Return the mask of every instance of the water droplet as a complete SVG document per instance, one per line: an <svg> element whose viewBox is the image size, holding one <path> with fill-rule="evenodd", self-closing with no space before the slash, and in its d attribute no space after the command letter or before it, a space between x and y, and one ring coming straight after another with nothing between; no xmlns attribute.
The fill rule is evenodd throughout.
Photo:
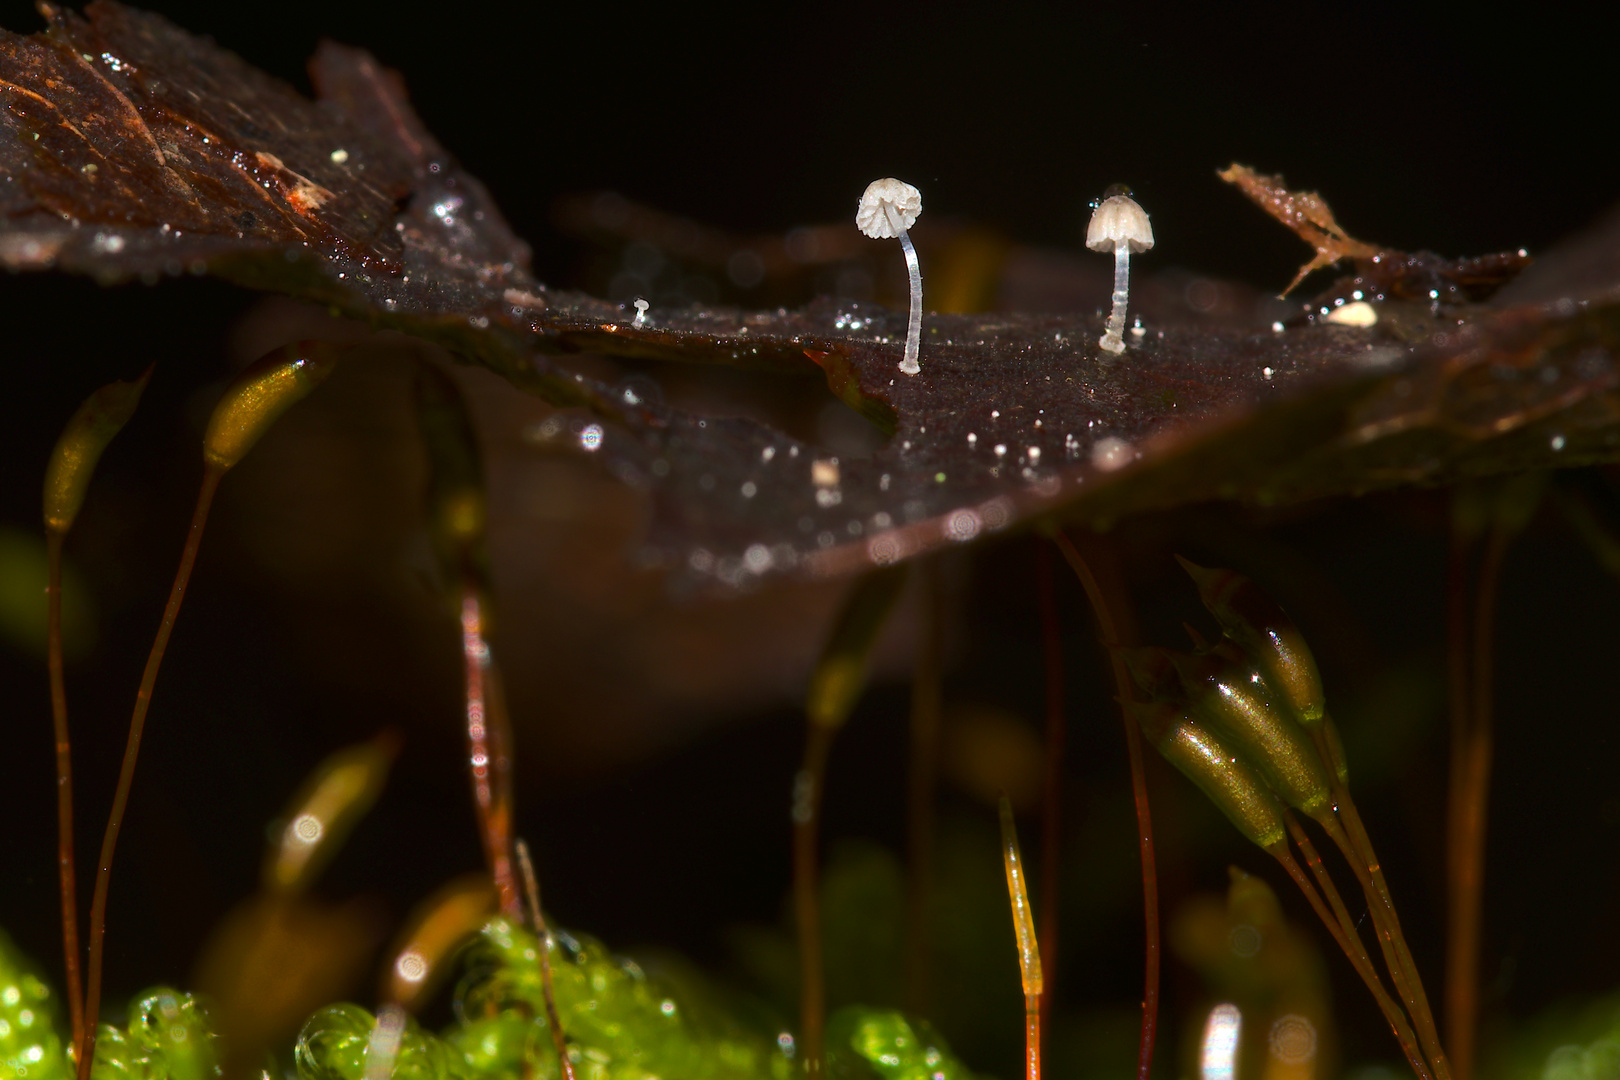
<svg viewBox="0 0 1620 1080"><path fill-rule="evenodd" d="M1302 1064L1314 1060L1317 1050L1317 1031L1308 1018L1297 1014L1288 1014L1274 1021L1269 1034L1270 1054L1273 1059L1284 1064Z"/></svg>
<svg viewBox="0 0 1620 1080"><path fill-rule="evenodd" d="M625 404L634 407L658 407L664 402L660 385L650 376L643 374L633 374L619 381L615 387L615 393Z"/></svg>
<svg viewBox="0 0 1620 1080"><path fill-rule="evenodd" d="M963 508L954 511L946 517L943 531L946 539L962 542L970 541L978 535L982 526L982 522L978 514L973 509Z"/></svg>
<svg viewBox="0 0 1620 1080"><path fill-rule="evenodd" d="M886 533L869 539L867 547L868 558L877 565L890 565L906 555L906 548L898 537L891 533Z"/></svg>
<svg viewBox="0 0 1620 1080"><path fill-rule="evenodd" d="M1241 958L1248 959L1257 955L1263 944L1262 934L1255 926L1244 924L1232 928L1228 935L1228 945L1233 954Z"/></svg>
<svg viewBox="0 0 1620 1080"><path fill-rule="evenodd" d="M1119 469L1134 459L1135 453L1130 444L1124 440L1116 437L1107 437L1097 441L1092 447L1092 465L1101 471L1107 472Z"/></svg>
<svg viewBox="0 0 1620 1080"><path fill-rule="evenodd" d="M411 950L400 955L395 965L395 969L400 978L411 983L418 983L427 975L428 967L426 959L418 952Z"/></svg>

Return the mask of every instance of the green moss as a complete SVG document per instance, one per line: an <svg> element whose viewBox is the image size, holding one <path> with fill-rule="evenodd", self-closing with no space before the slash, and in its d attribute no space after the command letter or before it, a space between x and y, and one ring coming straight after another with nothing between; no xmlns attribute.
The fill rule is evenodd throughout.
<svg viewBox="0 0 1620 1080"><path fill-rule="evenodd" d="M212 1031L204 1006L191 995L166 987L157 987L136 996L128 1007L129 1023L126 1030L104 1023L99 1025L91 1080L211 1080L221 1075L216 1034Z"/></svg>
<svg viewBox="0 0 1620 1080"><path fill-rule="evenodd" d="M167 987L157 987L135 998L129 1009L128 1040L149 1062L149 1076L180 1080L211 1080L221 1073L215 1035L210 1028L205 1008L192 996Z"/></svg>
<svg viewBox="0 0 1620 1080"><path fill-rule="evenodd" d="M836 1080L856 1080L861 1077L876 1077L880 1080L973 1080L974 1074L952 1055L944 1040L926 1022L909 1019L898 1011L849 1007L835 1013L828 1024L828 1074Z"/></svg>
<svg viewBox="0 0 1620 1080"><path fill-rule="evenodd" d="M738 1027L699 1020L713 1013L700 1002L688 1000L589 938L565 936L549 945L557 1009L580 1080L641 1080L658 1077L709 1078L716 1080L769 1077L784 1080L793 1073L791 1062L769 1036ZM460 1025L446 1036L471 1060L490 1062L501 1076L528 1057L541 1080L551 1080L558 1072L551 1036L545 1028L539 946L536 937L508 920L497 918L488 923L478 944L470 952L471 971L458 988L455 1002Z"/></svg>
<svg viewBox="0 0 1620 1080"><path fill-rule="evenodd" d="M98 1026L98 1036L90 1080L146 1080L163 1075L160 1070L154 1069L152 1060L132 1041L124 1030L108 1024Z"/></svg>
<svg viewBox="0 0 1620 1080"><path fill-rule="evenodd" d="M1612 1012L1607 1029L1586 1044L1568 1043L1557 1046L1549 1054L1541 1075L1541 1080L1613 1080L1620 1075L1620 1009Z"/></svg>
<svg viewBox="0 0 1620 1080"><path fill-rule="evenodd" d="M345 1003L321 1008L307 1021L298 1037L295 1049L295 1061L300 1080L361 1080L365 1073L367 1052L376 1023L374 1016L357 1005ZM464 1055L444 1039L423 1031L411 1020L406 1021L393 1065L392 1080L467 1080L474 1074Z"/></svg>
<svg viewBox="0 0 1620 1080"><path fill-rule="evenodd" d="M66 1080L67 1060L55 1023L54 1006L50 989L29 967L4 932L0 930L0 1080L23 1078L30 1080Z"/></svg>

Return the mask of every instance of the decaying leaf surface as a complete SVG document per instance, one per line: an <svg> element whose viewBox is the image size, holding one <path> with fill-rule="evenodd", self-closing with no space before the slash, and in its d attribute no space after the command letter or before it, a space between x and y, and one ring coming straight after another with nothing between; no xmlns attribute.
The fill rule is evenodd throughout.
<svg viewBox="0 0 1620 1080"><path fill-rule="evenodd" d="M44 35L0 37L0 260L13 269L62 268L108 280L194 272L321 302L363 319L431 339L561 406L586 406L591 418L563 414L535 440L590 457L650 495L656 510L644 560L741 586L773 572L841 573L986 535L1052 511L1101 523L1144 510L1215 498L1284 502L1495 471L1614 460L1620 430L1615 361L1620 315L1611 263L1588 259L1573 276L1566 266L1552 295L1534 292L1539 265L1525 275L1518 307L1487 297L1528 262L1518 255L1457 262L1387 251L1345 237L1320 197L1305 208L1277 182L1266 189L1294 226L1357 261L1356 274L1286 327L1148 326L1117 362L1097 349L1100 315L926 316L920 377L898 374L905 317L869 304L822 299L799 311L651 310L641 319L623 306L544 287L483 187L464 172L412 114L399 79L361 51L325 44L311 65L320 100L312 103L223 50L147 13L100 1L80 17L51 7ZM871 458L836 460L757 421L696 416L569 370L568 353L822 373L835 395L892 435ZM1361 325L1340 325L1334 315L1347 302L1369 307Z"/></svg>
<svg viewBox="0 0 1620 1080"><path fill-rule="evenodd" d="M4 56L6 211L12 222L4 255L10 265L53 264L112 275L171 270L232 252L297 245L334 259L352 259L388 274L401 268L401 244L393 229L395 205L410 192L404 162L334 110L316 106L222 50L205 48L151 16L112 6L95 9L89 22L56 7L41 6L53 29L41 38L0 38Z"/></svg>

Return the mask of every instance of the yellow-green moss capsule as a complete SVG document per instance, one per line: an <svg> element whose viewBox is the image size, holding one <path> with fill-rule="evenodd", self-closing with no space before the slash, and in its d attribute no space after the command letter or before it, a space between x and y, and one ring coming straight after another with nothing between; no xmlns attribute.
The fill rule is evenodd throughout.
<svg viewBox="0 0 1620 1080"><path fill-rule="evenodd" d="M1280 607L1260 590L1251 579L1229 570L1202 568L1178 556L1179 561L1193 579L1203 603L1220 623L1228 636L1246 653L1305 726L1314 726L1324 716L1324 694L1317 666L1303 635Z"/></svg>
<svg viewBox="0 0 1620 1080"><path fill-rule="evenodd" d="M393 952L395 960L383 976L381 999L415 1010L442 981L451 967L450 961L461 945L478 934L490 916L498 910L499 899L489 875L474 873L457 877L438 889L412 912Z"/></svg>
<svg viewBox="0 0 1620 1080"><path fill-rule="evenodd" d="M236 465L283 412L325 380L336 362L332 346L311 342L297 342L276 350L252 364L237 377L227 389L211 415L204 438L204 459L209 466L223 471Z"/></svg>
<svg viewBox="0 0 1620 1080"><path fill-rule="evenodd" d="M360 819L377 800L398 749L398 739L387 735L340 750L324 759L290 803L282 827L269 844L262 873L263 884L271 892L302 892L311 884Z"/></svg>
<svg viewBox="0 0 1620 1080"><path fill-rule="evenodd" d="M1034 920L1024 879L1023 860L1018 842L1011 804L1007 796L1003 794L999 800L999 817L1005 869L1019 958L1023 990L1026 998L1039 998L1043 991L1044 982Z"/></svg>
<svg viewBox="0 0 1620 1080"><path fill-rule="evenodd" d="M1286 828L1280 803L1264 781L1212 730L1172 703L1162 702L1145 703L1130 702L1123 706L1159 753L1203 791L1246 837L1267 851L1286 843Z"/></svg>
<svg viewBox="0 0 1620 1080"><path fill-rule="evenodd" d="M1217 652L1201 657L1171 654L1193 710L1209 722L1228 740L1233 749L1261 774L1284 802L1314 817L1332 805L1328 774L1306 732L1277 700L1279 696L1254 665L1233 662Z"/></svg>
<svg viewBox="0 0 1620 1080"><path fill-rule="evenodd" d="M1229 880L1227 907L1230 921L1234 924L1250 926L1263 932L1268 932L1286 925L1281 905L1274 891L1265 880L1251 875L1232 865L1228 870ZM1307 953L1310 958L1314 960L1314 955Z"/></svg>
<svg viewBox="0 0 1620 1080"><path fill-rule="evenodd" d="M56 444L47 467L43 501L44 519L47 529L60 533L69 531L82 503L95 466L106 447L132 416L152 373L150 366L137 380L110 383L94 392L74 413Z"/></svg>
<svg viewBox="0 0 1620 1080"><path fill-rule="evenodd" d="M869 656L878 636L904 585L905 573L903 566L872 571L857 581L845 603L811 678L806 709L812 724L826 728L839 728L848 717L864 688Z"/></svg>

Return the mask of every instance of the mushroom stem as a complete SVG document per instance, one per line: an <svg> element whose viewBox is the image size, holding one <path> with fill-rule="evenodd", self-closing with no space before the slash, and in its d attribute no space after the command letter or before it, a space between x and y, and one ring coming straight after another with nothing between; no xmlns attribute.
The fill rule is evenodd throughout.
<svg viewBox="0 0 1620 1080"><path fill-rule="evenodd" d="M1097 205L1087 229L1086 246L1094 251L1105 252L1112 248L1116 259L1114 288L1111 314L1099 343L1101 349L1117 356L1126 350L1122 335L1125 323L1128 290L1129 256L1132 250L1140 252L1152 249L1154 242L1151 224L1146 214L1123 187L1117 185L1110 188L1103 201Z"/></svg>
<svg viewBox="0 0 1620 1080"><path fill-rule="evenodd" d="M908 232L894 208L886 205L884 210L891 226L898 234L906 260L910 279L910 309L907 337L903 359L898 369L903 373L913 375L920 373L919 357L922 304L922 291L919 260Z"/></svg>
<svg viewBox="0 0 1620 1080"><path fill-rule="evenodd" d="M1111 311L1104 333L1099 342L1100 348L1117 355L1125 350L1122 334L1125 324L1127 308L1130 248L1128 242L1122 240L1115 243L1115 277Z"/></svg>

